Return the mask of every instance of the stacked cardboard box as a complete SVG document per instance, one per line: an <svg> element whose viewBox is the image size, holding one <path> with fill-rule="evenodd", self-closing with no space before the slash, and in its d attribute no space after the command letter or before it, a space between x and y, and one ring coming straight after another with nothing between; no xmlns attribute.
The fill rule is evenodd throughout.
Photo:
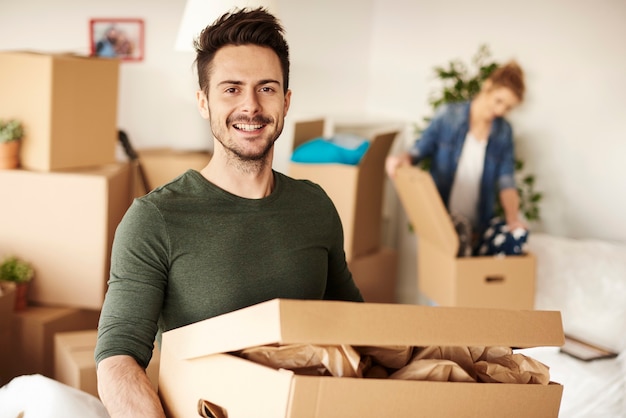
<svg viewBox="0 0 626 418"><path fill-rule="evenodd" d="M15 254L31 262L35 268L37 274L31 283L29 298L31 302L50 306L100 309L104 296L108 276L110 249L115 229L130 203L130 172L128 163L116 163L87 169L77 169L49 172L39 172L27 170L10 170L0 171L0 188L11 198L6 200L0 208L0 252Z"/></svg>
<svg viewBox="0 0 626 418"><path fill-rule="evenodd" d="M60 332L93 329L97 327L99 315L98 310L87 310L75 308L65 308L42 306L30 306L27 310L16 313L15 330L13 341L14 356L13 375L38 374L53 378L55 374L54 365L54 335Z"/></svg>
<svg viewBox="0 0 626 418"><path fill-rule="evenodd" d="M163 333L159 385L159 392L168 417L188 417L197 414L199 402L225 417L296 417L300 418L333 417L537 417L554 418L558 416L563 386L553 382L546 384L484 383L339 377L298 374L286 369L276 369L247 360L231 353L247 348L275 344L283 345L292 344L371 346L514 347L561 346L564 341L560 312L526 311L327 301L301 301L276 299Z"/></svg>
<svg viewBox="0 0 626 418"><path fill-rule="evenodd" d="M450 306L521 309L534 309L536 272L536 258L530 253L525 255L504 257L482 256L457 258L459 240L451 220L430 174L416 167L399 169L395 181L395 186L404 208L419 238L417 254L418 286L420 292L439 305Z"/></svg>
<svg viewBox="0 0 626 418"><path fill-rule="evenodd" d="M59 332L96 328L108 276L110 249L114 230L131 201L131 169L128 163L115 161L115 151L118 137L117 112L119 62L115 60L71 55L13 51L0 52L0 117L4 119L16 118L23 123L25 132L20 155L21 169L0 171L0 188L4 195L0 211L0 256L15 255L30 262L35 269L35 279L30 283L28 308L14 314L10 324L0 323L0 332L11 332L9 352L5 354L10 364L10 376L39 373L49 377L54 375L53 352L53 336Z"/></svg>
<svg viewBox="0 0 626 418"><path fill-rule="evenodd" d="M11 341L13 341L14 308L15 292L15 287L11 284L6 284L0 283L0 387L8 382L12 374L11 365L14 361L14 358L11 354Z"/></svg>
<svg viewBox="0 0 626 418"><path fill-rule="evenodd" d="M179 150L168 148L153 148L138 150L138 159L136 168L135 191L135 195L139 196L154 188L162 185L172 180L189 169L200 171L209 163L212 154L208 151L201 151Z"/></svg>
<svg viewBox="0 0 626 418"><path fill-rule="evenodd" d="M343 225L346 257L352 274L366 301L371 302L394 302L397 277L397 254L395 250L383 247L382 241L383 219L383 200L385 180L384 161L399 131L387 127L373 126L367 124L335 122L332 126L332 132L350 133L362 136L371 140L368 149L357 166L335 163L304 163L290 162L288 173L291 177L310 180L320 185L326 192L335 204ZM305 142L325 135L329 121L325 119L313 119L295 122L293 148L295 149Z"/></svg>
<svg viewBox="0 0 626 418"><path fill-rule="evenodd" d="M0 53L0 66L2 73L0 80L0 117L20 119L24 125L25 136L22 142L20 159L22 167L31 170L48 171L58 169L92 166L114 162L117 137L118 60L85 57L68 54L53 54L30 52L6 51Z"/></svg>

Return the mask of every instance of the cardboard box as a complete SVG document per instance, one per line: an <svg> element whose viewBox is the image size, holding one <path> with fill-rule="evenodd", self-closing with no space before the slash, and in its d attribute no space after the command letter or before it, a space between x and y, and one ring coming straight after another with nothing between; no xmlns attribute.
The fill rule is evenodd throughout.
<svg viewBox="0 0 626 418"><path fill-rule="evenodd" d="M55 334L54 341L54 354L55 360L54 375L54 379L60 382L98 397L96 365L94 357L94 353L97 339L97 330L92 330L64 332ZM159 351L155 346L152 359L146 371L149 378L155 389L158 389Z"/></svg>
<svg viewBox="0 0 626 418"><path fill-rule="evenodd" d="M15 300L15 286L11 283L4 283L0 282L0 387L7 383L10 379L11 375L11 363L15 361L14 357L11 350L11 341L13 341L14 308Z"/></svg>
<svg viewBox="0 0 626 418"><path fill-rule="evenodd" d="M370 136L370 146L358 165L300 163L290 162L288 175L297 179L307 179L321 186L335 204L343 225L345 253L348 260L375 252L380 248L382 238L382 213L385 176L384 165L385 159L398 132L394 131L378 133L369 129ZM324 135L324 119L295 122L293 147L295 148L307 141ZM335 128L336 132L344 129Z"/></svg>
<svg viewBox="0 0 626 418"><path fill-rule="evenodd" d="M128 163L117 163L96 168L49 172L39 172L23 170L0 170L0 188L4 196L9 196L0 206L0 246L5 252L14 254L31 262L35 269L35 275L30 287L29 300L44 305L101 309L109 273L111 247L115 229L130 204L130 171Z"/></svg>
<svg viewBox="0 0 626 418"><path fill-rule="evenodd" d="M390 248L382 248L374 253L353 259L348 262L348 266L352 274L354 281L359 288L366 302L381 303L392 303L396 302L397 271L398 256L396 251Z"/></svg>
<svg viewBox="0 0 626 418"><path fill-rule="evenodd" d="M536 259L532 254L505 257L485 256L456 258L459 243L456 231L430 174L416 167L406 167L398 170L395 180L395 186L403 206L419 238L417 254L418 286L419 291L438 304L446 306L483 307L489 308L534 309L534 304L536 273Z"/></svg>
<svg viewBox="0 0 626 418"><path fill-rule="evenodd" d="M53 379L54 373L54 337L55 333L79 330L93 329L97 327L100 312L96 310L88 310L72 308L60 308L37 306L31 306L26 310L15 313L15 337L13 347L13 352L15 361L13 375L15 376L27 374L41 374Z"/></svg>
<svg viewBox="0 0 626 418"><path fill-rule="evenodd" d="M139 162L143 171L150 190L167 183L175 178L189 169L202 170L210 161L212 153L208 151L192 151L176 150L168 148L157 148L153 149L138 150ZM136 186L136 195L140 196L146 193L139 175L137 171Z"/></svg>
<svg viewBox="0 0 626 418"><path fill-rule="evenodd" d="M24 123L25 133L21 149L21 166L27 169L44 171L92 166L115 162L115 149L117 142L117 113L119 60L63 54L54 54L12 51L0 52L0 113L3 117L20 119Z"/></svg>
<svg viewBox="0 0 626 418"><path fill-rule="evenodd" d="M167 415L174 418L195 416L198 400L206 400L225 409L229 418L250 417L344 418L349 417L373 418L386 417L557 417L563 389L562 385L463 383L327 377L296 375L288 370L278 370L254 363L228 353L236 350L267 344L290 344L294 343L405 346L507 346L511 347L560 346L564 341L560 312L522 311L325 301L301 301L276 299L163 333L159 391Z"/></svg>

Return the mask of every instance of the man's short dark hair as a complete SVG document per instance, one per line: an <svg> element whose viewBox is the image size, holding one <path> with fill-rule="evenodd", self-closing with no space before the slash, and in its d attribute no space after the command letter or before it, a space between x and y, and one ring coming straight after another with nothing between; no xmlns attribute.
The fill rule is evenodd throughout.
<svg viewBox="0 0 626 418"><path fill-rule="evenodd" d="M196 58L199 86L208 96L209 76L213 59L217 51L221 48L228 45L254 45L271 48L278 56L282 68L284 92L287 93L289 82L289 52L287 43L284 37L284 29L276 17L271 14L263 7L253 9L245 8L225 13L213 23L205 28L194 42L194 46L197 54Z"/></svg>

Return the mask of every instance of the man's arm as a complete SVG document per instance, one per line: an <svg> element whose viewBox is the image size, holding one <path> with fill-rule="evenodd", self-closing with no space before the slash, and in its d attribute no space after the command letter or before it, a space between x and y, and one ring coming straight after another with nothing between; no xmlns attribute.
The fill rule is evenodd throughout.
<svg viewBox="0 0 626 418"><path fill-rule="evenodd" d="M125 355L117 355L103 359L98 365L97 371L98 391L100 397L111 418L166 418L159 398L144 370L132 357Z"/></svg>

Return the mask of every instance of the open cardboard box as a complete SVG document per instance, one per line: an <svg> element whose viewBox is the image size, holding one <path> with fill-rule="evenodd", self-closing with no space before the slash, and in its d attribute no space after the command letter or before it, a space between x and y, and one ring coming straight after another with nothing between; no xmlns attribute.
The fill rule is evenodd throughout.
<svg viewBox="0 0 626 418"><path fill-rule="evenodd" d="M459 241L451 219L429 173L416 167L401 167L397 172L394 182L399 197L411 223L419 237L417 256L418 286L420 292L438 304L446 306L482 307L491 308L534 309L536 272L536 258L530 253L518 256L499 257L493 256L457 257Z"/></svg>
<svg viewBox="0 0 626 418"><path fill-rule="evenodd" d="M228 418L268 417L313 418L444 417L557 417L563 388L558 382L547 385L436 382L359 378L345 378L297 375L288 370L276 370L227 353L246 348L277 343L282 344L305 343L324 345L341 344L379 346L407 345L418 346L507 346L511 347L560 346L564 341L560 312L554 311L526 311L327 301L311 301L276 299L166 332L162 336L159 393L168 417L197 417L198 401L206 401L222 409Z"/></svg>
<svg viewBox="0 0 626 418"><path fill-rule="evenodd" d="M333 201L341 219L344 231L344 246L347 259L349 260L378 251L381 245L382 229L382 212L385 175L384 170L384 161L399 131L387 131L381 132L369 131L371 143L367 151L357 166L337 163L302 163L290 162L288 175L297 179L307 179L321 186ZM293 148L296 148L305 142L325 135L325 119L295 122Z"/></svg>
<svg viewBox="0 0 626 418"><path fill-rule="evenodd" d="M363 256L351 259L348 263L348 267L358 288L366 302L385 303L396 303L397 267L398 255L396 250L391 248L381 247L381 249L373 253Z"/></svg>

